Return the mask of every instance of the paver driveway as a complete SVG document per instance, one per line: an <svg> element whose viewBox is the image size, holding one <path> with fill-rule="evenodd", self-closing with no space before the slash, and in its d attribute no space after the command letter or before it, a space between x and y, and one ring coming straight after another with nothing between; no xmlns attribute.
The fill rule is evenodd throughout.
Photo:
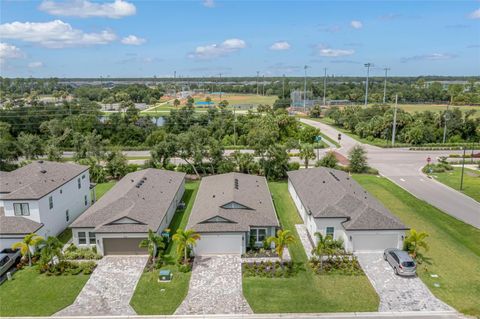
<svg viewBox="0 0 480 319"><path fill-rule="evenodd" d="M207 256L195 258L190 283L188 295L176 311L175 314L180 315L190 315L194 314L198 315L211 314L248 314L253 313L248 303L243 295L242 286L242 281L241 258L239 255L220 255L216 256Z"/></svg>
<svg viewBox="0 0 480 319"><path fill-rule="evenodd" d="M397 312L408 311L452 311L453 309L435 297L425 285L418 277L402 277L395 275L393 270L388 262L384 260L382 252L374 252L370 253L357 253L359 262L380 298L379 312L393 311Z"/></svg>
<svg viewBox="0 0 480 319"><path fill-rule="evenodd" d="M129 304L138 281L148 260L148 256L106 256L98 262L97 267L72 305L55 314L55 316L105 315L135 315L136 313Z"/></svg>

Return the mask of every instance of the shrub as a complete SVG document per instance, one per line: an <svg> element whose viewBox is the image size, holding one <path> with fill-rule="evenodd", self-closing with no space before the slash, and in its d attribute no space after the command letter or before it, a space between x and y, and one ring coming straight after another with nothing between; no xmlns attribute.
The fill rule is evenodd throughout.
<svg viewBox="0 0 480 319"><path fill-rule="evenodd" d="M300 168L300 163L296 162L290 162L289 161L287 170L290 171L299 170Z"/></svg>
<svg viewBox="0 0 480 319"><path fill-rule="evenodd" d="M251 263L245 263L242 265L243 275L247 277L254 277L277 278L286 278L291 277L299 271L300 267L299 265L292 262L285 262L281 263L278 261L274 262L270 261L262 261L258 263L257 262Z"/></svg>
<svg viewBox="0 0 480 319"><path fill-rule="evenodd" d="M313 269L316 274L330 274L353 275L359 275L363 274L361 267L358 262L357 257L353 255L343 254L345 255L331 255L324 259L322 264L318 258L312 258L309 263L310 267Z"/></svg>
<svg viewBox="0 0 480 319"><path fill-rule="evenodd" d="M191 264L181 264L178 266L178 270L183 273L187 273L191 271L192 267Z"/></svg>

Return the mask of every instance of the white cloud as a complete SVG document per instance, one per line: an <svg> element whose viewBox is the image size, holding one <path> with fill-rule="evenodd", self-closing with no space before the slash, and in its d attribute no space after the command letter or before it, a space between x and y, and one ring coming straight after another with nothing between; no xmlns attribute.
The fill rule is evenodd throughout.
<svg viewBox="0 0 480 319"><path fill-rule="evenodd" d="M426 61L424 60L431 61L448 60L457 57L457 55L456 54L444 53L431 53L433 54L429 54L417 55L409 57L405 57L401 59L401 62L418 61Z"/></svg>
<svg viewBox="0 0 480 319"><path fill-rule="evenodd" d="M203 6L210 8L214 8L216 5L214 0L203 0Z"/></svg>
<svg viewBox="0 0 480 319"><path fill-rule="evenodd" d="M270 46L270 50L279 51L288 50L292 47L291 46L287 41L279 41L274 43Z"/></svg>
<svg viewBox="0 0 480 319"><path fill-rule="evenodd" d="M363 27L363 23L360 21L356 20L352 20L350 23L351 27L355 29L361 29Z"/></svg>
<svg viewBox="0 0 480 319"><path fill-rule="evenodd" d="M35 62L30 62L28 65L29 68L40 68L44 66L43 62L37 61L33 61Z"/></svg>
<svg viewBox="0 0 480 319"><path fill-rule="evenodd" d="M7 44L9 43L0 42L0 63L2 63L3 64L6 60L11 59L17 59L24 58L25 54L17 47L13 45Z"/></svg>
<svg viewBox="0 0 480 319"><path fill-rule="evenodd" d="M323 45L319 45L318 47L317 45L317 52L320 56L331 57L340 57L353 55L356 51L352 49L334 49Z"/></svg>
<svg viewBox="0 0 480 319"><path fill-rule="evenodd" d="M212 59L228 55L229 54L240 50L246 47L246 41L236 38L231 38L233 39L228 39L224 41L220 44L213 44L202 46L198 46L194 51L187 56L191 58L202 59Z"/></svg>
<svg viewBox="0 0 480 319"><path fill-rule="evenodd" d="M45 47L52 48L58 48L106 44L116 40L116 35L112 32L108 30L104 30L98 33L86 33L81 30L75 29L69 24L59 20L55 20L48 22L13 22L0 25L0 33L4 39L14 39L39 44Z"/></svg>
<svg viewBox="0 0 480 319"><path fill-rule="evenodd" d="M470 13L469 16L470 19L480 19L480 8Z"/></svg>
<svg viewBox="0 0 480 319"><path fill-rule="evenodd" d="M146 41L146 39L138 37L134 35L130 35L126 37L124 37L120 42L126 45L140 45L145 43Z"/></svg>
<svg viewBox="0 0 480 319"><path fill-rule="evenodd" d="M120 18L127 16L133 15L136 13L136 9L135 5L123 0L115 0L114 2L102 3L96 3L85 0L68 0L64 2L58 2L51 0L45 0L40 4L39 9L53 15L60 16L71 16L83 18L93 17Z"/></svg>

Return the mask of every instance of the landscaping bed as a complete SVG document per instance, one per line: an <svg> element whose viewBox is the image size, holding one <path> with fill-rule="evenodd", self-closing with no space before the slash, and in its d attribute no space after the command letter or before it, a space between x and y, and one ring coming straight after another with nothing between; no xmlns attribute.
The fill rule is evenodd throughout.
<svg viewBox="0 0 480 319"><path fill-rule="evenodd" d="M296 264L290 261L289 262L271 261L262 261L258 262L248 263L243 263L242 266L243 276L250 277L255 277L278 278L286 278L294 276L298 272L300 267L302 267L301 264Z"/></svg>
<svg viewBox="0 0 480 319"><path fill-rule="evenodd" d="M357 259L354 255L346 255L341 255L329 256L322 258L321 262L319 258L312 258L309 263L309 265L313 270L317 274L335 274L340 275L359 276L363 276L365 275Z"/></svg>

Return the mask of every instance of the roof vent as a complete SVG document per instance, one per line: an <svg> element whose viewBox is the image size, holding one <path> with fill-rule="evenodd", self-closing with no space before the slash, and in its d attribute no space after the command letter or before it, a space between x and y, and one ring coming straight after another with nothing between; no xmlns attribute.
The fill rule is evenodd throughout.
<svg viewBox="0 0 480 319"><path fill-rule="evenodd" d="M322 182L324 185L326 183L324 179Z"/></svg>
<svg viewBox="0 0 480 319"><path fill-rule="evenodd" d="M134 181L132 178L131 180L132 184Z"/></svg>
<svg viewBox="0 0 480 319"><path fill-rule="evenodd" d="M329 173L335 180L340 181L339 179L333 172L329 171Z"/></svg>
<svg viewBox="0 0 480 319"><path fill-rule="evenodd" d="M147 177L143 177L144 182L146 179L147 181Z"/></svg>
<svg viewBox="0 0 480 319"><path fill-rule="evenodd" d="M43 174L44 174L48 171L44 170L39 171Z"/></svg>
<svg viewBox="0 0 480 319"><path fill-rule="evenodd" d="M212 197L215 198L215 194L214 193Z"/></svg>
<svg viewBox="0 0 480 319"><path fill-rule="evenodd" d="M235 189L237 189L238 191L239 187L239 182L237 178L235 178L234 181L234 185Z"/></svg>

